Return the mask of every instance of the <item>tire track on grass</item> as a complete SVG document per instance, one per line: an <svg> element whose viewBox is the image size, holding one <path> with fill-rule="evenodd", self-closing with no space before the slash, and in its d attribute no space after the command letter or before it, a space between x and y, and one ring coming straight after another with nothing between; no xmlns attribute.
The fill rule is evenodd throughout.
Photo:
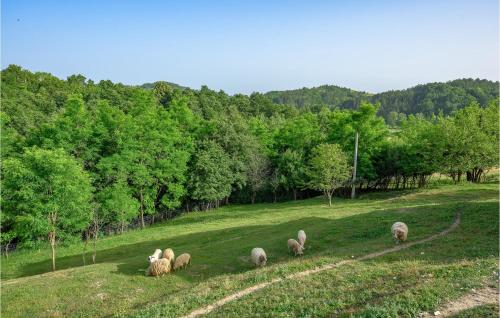
<svg viewBox="0 0 500 318"><path fill-rule="evenodd" d="M339 267L343 265L359 261L371 259L387 254L399 251L417 245L429 242L438 238L446 235L457 228L461 221L461 214L459 210L455 216L455 220L447 229L423 239L417 241L406 243L387 249L365 255L355 259L345 260L325 265L308 270L291 274L281 278L276 278L266 282L254 285L240 291L227 296L209 305L197 309L182 317L183 318L193 318L205 315L219 308L232 301L237 300L245 296L258 291L273 284L286 280L299 278Z"/></svg>

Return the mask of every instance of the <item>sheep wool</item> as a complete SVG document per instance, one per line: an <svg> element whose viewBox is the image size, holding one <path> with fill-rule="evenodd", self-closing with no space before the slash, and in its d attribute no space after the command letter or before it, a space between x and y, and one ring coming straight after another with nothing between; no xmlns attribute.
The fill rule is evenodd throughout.
<svg viewBox="0 0 500 318"><path fill-rule="evenodd" d="M289 239L287 243L288 244L288 248L289 252L291 250L294 252L295 256L299 255L303 255L303 249L301 245L295 240L293 239Z"/></svg>
<svg viewBox="0 0 500 318"><path fill-rule="evenodd" d="M161 258L157 260L153 262L152 262L146 271L146 275L149 276L161 276L170 272L171 270L171 264L169 260L167 259Z"/></svg>
<svg viewBox="0 0 500 318"><path fill-rule="evenodd" d="M397 222L392 225L391 230L393 237L396 241L396 243L406 241L408 234L408 228L406 224L402 222Z"/></svg>
<svg viewBox="0 0 500 318"><path fill-rule="evenodd" d="M303 247L301 248L305 249L304 244L305 246L306 236L306 235L304 231L302 230L301 229L298 233L298 243Z"/></svg>
<svg viewBox="0 0 500 318"><path fill-rule="evenodd" d="M157 260L161 258L162 252L160 249L156 249L154 253L153 254L153 255L148 256L148 260L150 263L150 264Z"/></svg>
<svg viewBox="0 0 500 318"><path fill-rule="evenodd" d="M251 259L254 264L258 267L261 266L265 266L267 261L267 257L265 251L261 248L256 247L251 250Z"/></svg>
<svg viewBox="0 0 500 318"><path fill-rule="evenodd" d="M180 268L184 268L188 266L191 262L191 255L187 253L183 253L176 258L174 264L173 269L176 270Z"/></svg>
<svg viewBox="0 0 500 318"><path fill-rule="evenodd" d="M175 256L173 250L170 248L168 248L163 251L163 253L162 258L170 260L172 267L174 262Z"/></svg>

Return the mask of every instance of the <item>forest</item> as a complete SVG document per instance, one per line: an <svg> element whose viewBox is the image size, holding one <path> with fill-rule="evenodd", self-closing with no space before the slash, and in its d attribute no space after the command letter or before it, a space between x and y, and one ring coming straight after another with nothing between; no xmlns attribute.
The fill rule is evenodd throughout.
<svg viewBox="0 0 500 318"><path fill-rule="evenodd" d="M97 241L99 235L124 232L130 227L144 227L158 219L170 218L185 211L209 210L230 203L274 202L323 194L330 199L334 195L346 195L351 185L355 134L360 134L356 181L357 191L400 189L425 186L430 176L436 173L448 175L456 182L481 182L486 171L499 163L498 85L495 90L489 81L464 80L418 86L409 90L370 95L349 91L331 93L336 105L318 104L305 93L300 105L276 93L243 95L230 95L204 87L196 90L161 82L139 87L104 81L96 83L78 74L62 80L48 73L33 73L12 64L1 72L2 219L1 236L3 246L14 244L23 249L49 243L54 251L55 245L82 239Z"/></svg>
<svg viewBox="0 0 500 318"><path fill-rule="evenodd" d="M491 100L499 97L499 83L487 80L475 79L460 79L442 83L430 83L403 90L394 90L375 94L371 94L331 85L326 85L314 88L306 88L295 90L269 92L265 94L275 103L295 105L300 108L306 108L312 111L320 109L325 106L330 108L351 109L357 108L362 101L368 101L372 103L379 103L378 115L382 116L390 126L399 125L400 121L410 115L422 115L427 117L440 114L448 115L475 102L484 107Z"/></svg>

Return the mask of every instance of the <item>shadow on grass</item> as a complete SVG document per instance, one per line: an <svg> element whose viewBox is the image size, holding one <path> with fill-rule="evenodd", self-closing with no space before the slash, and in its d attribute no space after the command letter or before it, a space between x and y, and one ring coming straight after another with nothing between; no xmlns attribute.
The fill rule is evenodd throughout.
<svg viewBox="0 0 500 318"><path fill-rule="evenodd" d="M393 222L402 221L409 225L409 242L429 236L446 228L452 223L458 203L445 204L413 208L380 210L338 219L332 219L317 217L306 217L292 221L272 225L233 227L218 230L189 234L163 240L148 241L123 245L119 247L98 251L97 263L117 263L117 269L115 273L125 275L143 275L148 265L147 258L156 248L164 249L171 246L177 255L188 251L192 256L192 266L178 274L188 281L204 280L210 277L226 274L239 273L253 269L249 259L250 250L256 246L264 248L268 256L268 264L286 262L294 258L287 250L287 239L296 237L298 229L304 229L308 236L304 258L319 256L332 256L342 258L361 255L385 248L394 246L390 232L390 228ZM479 218L487 216L487 220L483 220L485 226L494 227L489 231L496 234L498 248L498 221L491 218L492 210L498 219L498 202L482 202L480 203L461 203L465 217L472 217L477 213ZM51 266L50 259L40 262L23 265L20 269L20 276L27 276L48 272ZM75 255L56 259L58 270L82 266L82 255ZM455 259L453 255L449 255L450 260ZM165 226L165 232L170 229ZM462 256L457 253L457 258Z"/></svg>
<svg viewBox="0 0 500 318"><path fill-rule="evenodd" d="M323 195L305 200L282 202L273 204L269 203L244 204L240 205L238 204L225 206L213 213L215 211L202 211L187 213L183 214L183 218L175 218L162 223L155 224L154 227L161 227L167 225L178 225L204 223L208 222L221 221L229 219L235 219L256 217L261 214L283 209L298 210L323 204L327 207L327 202ZM369 200L395 200L402 199L409 195L416 195L426 193L420 189L400 189L402 190L384 191L376 191L360 194L358 200L353 200L342 198L334 198L334 207L340 205L348 207L364 204ZM456 189L451 193L440 193L438 197L432 196L433 203L440 204L449 204L451 199L454 201L470 201L477 198L486 199L498 199L498 191L490 189L476 189L472 193L470 189Z"/></svg>

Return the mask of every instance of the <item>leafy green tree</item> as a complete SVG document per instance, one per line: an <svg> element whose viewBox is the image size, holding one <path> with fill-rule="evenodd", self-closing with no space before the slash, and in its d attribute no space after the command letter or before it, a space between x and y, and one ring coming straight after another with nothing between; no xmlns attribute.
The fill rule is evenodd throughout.
<svg viewBox="0 0 500 318"><path fill-rule="evenodd" d="M281 182L281 186L288 191L292 191L294 200L297 200L297 194L299 190L304 187L307 183L306 176L306 165L304 157L301 153L293 150L288 149L278 158L278 168L280 172L279 178Z"/></svg>
<svg viewBox="0 0 500 318"><path fill-rule="evenodd" d="M251 192L251 203L254 204L256 196L259 191L263 190L266 185L268 180L269 168L270 163L268 158L257 149L250 154L248 163L247 176L247 183L249 188Z"/></svg>
<svg viewBox="0 0 500 318"><path fill-rule="evenodd" d="M453 135L448 135L448 141L451 146L451 158L457 170L467 172L467 181L478 182L485 170L498 164L498 105L492 102L487 108L481 108L478 103L473 103L467 107L457 112L455 116L451 119L454 124Z"/></svg>
<svg viewBox="0 0 500 318"><path fill-rule="evenodd" d="M137 216L137 212L139 208L139 202L133 198L131 189L122 181L116 183L109 187L104 188L99 195L100 203L103 217L118 224L120 229L120 233L123 233L125 226L133 219Z"/></svg>
<svg viewBox="0 0 500 318"><path fill-rule="evenodd" d="M343 152L340 146L335 144L320 144L312 150L312 155L309 164L308 174L310 179L309 186L313 189L321 191L326 195L329 201L329 206L331 206L331 201L333 193L336 189L344 185L348 181L351 174L351 168L348 163L347 155Z"/></svg>
<svg viewBox="0 0 500 318"><path fill-rule="evenodd" d="M207 141L200 144L195 154L190 177L191 195L193 199L205 202L207 211L214 202L217 206L218 201L230 195L231 191L231 184L233 177L231 173L230 158L218 144L212 141Z"/></svg>
<svg viewBox="0 0 500 318"><path fill-rule="evenodd" d="M323 129L327 135L326 140L330 143L334 143L340 145L344 151L350 155L354 153L355 139L356 131L359 135L357 180L368 182L375 180L377 177L373 163L372 157L378 153L388 134L388 130L384 120L376 115L378 106L366 102L362 102L357 111L341 111L337 110L330 113L323 114L324 118L320 121L325 125Z"/></svg>
<svg viewBox="0 0 500 318"><path fill-rule="evenodd" d="M13 230L20 242L27 244L46 238L49 242L52 250L52 270L56 270L55 259L56 242L60 239L79 235L89 224L91 217L91 210L92 188L88 177L76 160L72 158L62 150L48 150L36 148L27 149L20 158L9 158L3 163L2 201L5 214L10 216L14 219Z"/></svg>
<svg viewBox="0 0 500 318"><path fill-rule="evenodd" d="M179 127L179 122L171 117L169 112L155 103L154 98L151 94L144 92L136 96L134 110L129 116L128 123L121 139L120 147L115 154L102 160L99 166L106 180L111 183L117 180L117 176L126 180L140 204L139 215L142 227L145 227L144 218L145 214L154 215L159 208L173 209L181 204L181 199L185 193L185 186L187 166L192 150L191 138L184 133Z"/></svg>
<svg viewBox="0 0 500 318"><path fill-rule="evenodd" d="M75 157L81 160L86 168L90 168L95 165L97 150L99 146L99 140L92 139L93 129L93 121L91 117L92 114L88 111L81 96L79 95L70 95L65 103L63 112L57 115L50 121L42 126L38 134L34 135L34 139L29 143L52 149L62 148Z"/></svg>

